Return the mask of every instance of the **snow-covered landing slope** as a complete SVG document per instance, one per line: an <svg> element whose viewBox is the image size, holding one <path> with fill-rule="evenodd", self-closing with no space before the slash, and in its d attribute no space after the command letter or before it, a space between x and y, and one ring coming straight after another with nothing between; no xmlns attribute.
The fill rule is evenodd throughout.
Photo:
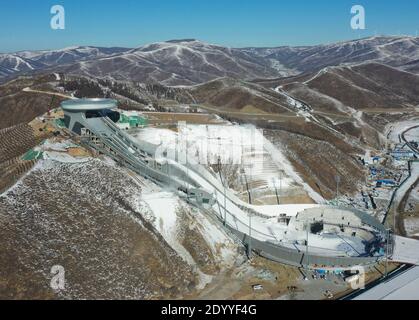
<svg viewBox="0 0 419 320"><path fill-rule="evenodd" d="M313 200L318 203L324 203L324 199L306 183L302 179L295 170L282 152L263 136L263 132L256 130L250 126L226 125L196 125L189 124L181 129L181 135L169 129L146 128L135 134L135 138L161 146L161 149L173 149L177 147L182 151L187 145L188 151L188 161L195 161L205 165L212 165L217 164L219 158L222 164L235 165L244 169L251 189L262 188L272 188L281 186L285 192L289 189L299 186L304 189ZM283 176L280 183L279 176ZM240 184L245 183L241 180Z"/></svg>

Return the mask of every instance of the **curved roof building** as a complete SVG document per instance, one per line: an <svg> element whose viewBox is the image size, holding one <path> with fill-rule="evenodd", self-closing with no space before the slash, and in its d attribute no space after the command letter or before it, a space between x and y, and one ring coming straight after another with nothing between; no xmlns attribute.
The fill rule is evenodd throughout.
<svg viewBox="0 0 419 320"><path fill-rule="evenodd" d="M71 111L75 112L80 111L88 111L97 110L112 109L117 107L117 101L112 99L106 99L97 98L93 99L82 99L68 100L61 102L61 106L64 111Z"/></svg>
<svg viewBox="0 0 419 320"><path fill-rule="evenodd" d="M61 106L64 112L64 122L67 128L74 132L81 135L82 129L87 128L100 129L103 125L103 123L97 119L103 117L118 118L119 114L111 110L117 107L117 101L112 99L94 98L96 99L79 99L62 101Z"/></svg>

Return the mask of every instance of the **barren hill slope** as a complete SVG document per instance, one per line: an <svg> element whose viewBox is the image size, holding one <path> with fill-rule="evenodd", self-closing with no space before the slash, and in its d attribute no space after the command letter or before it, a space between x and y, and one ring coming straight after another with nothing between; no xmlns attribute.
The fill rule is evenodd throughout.
<svg viewBox="0 0 419 320"><path fill-rule="evenodd" d="M41 115L53 108L58 107L63 98L58 96L52 97L54 96L25 91L25 88L32 87L30 88L48 91L56 91L49 83L55 80L54 75L42 75L44 76L32 77L22 77L0 85L0 129L14 126L20 124L26 124L36 117Z"/></svg>
<svg viewBox="0 0 419 320"><path fill-rule="evenodd" d="M320 45L295 47L288 46L275 48L251 48L243 49L264 58L275 60L285 69L293 70L294 74L315 72L329 66L337 66L345 64L351 65L366 62L379 62L390 66L404 68L406 64L418 59L419 55L419 42L417 37L401 36L376 36L367 38Z"/></svg>
<svg viewBox="0 0 419 320"><path fill-rule="evenodd" d="M55 160L42 160L19 182L0 197L0 298L77 299L137 299L180 298L193 293L201 288L226 266L234 262L228 255L235 254L236 247L222 231L186 205L175 208L164 208L165 214L160 217L154 206L149 206L151 198L144 189L152 185L146 179L139 184L114 164L88 157L88 162L65 163ZM66 283L65 290L57 292L50 288L51 268L54 264L65 267Z"/></svg>
<svg viewBox="0 0 419 320"><path fill-rule="evenodd" d="M204 84L187 88L193 97L196 104L206 104L217 107L235 110L241 110L247 107L252 107L261 112L274 113L280 113L289 112L289 105L286 99L282 96L278 95L271 90L250 83L229 78L220 78Z"/></svg>

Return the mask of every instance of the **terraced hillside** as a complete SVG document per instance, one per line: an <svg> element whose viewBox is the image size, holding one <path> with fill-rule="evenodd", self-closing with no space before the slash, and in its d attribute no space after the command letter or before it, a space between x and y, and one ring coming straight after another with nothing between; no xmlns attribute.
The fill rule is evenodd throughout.
<svg viewBox="0 0 419 320"><path fill-rule="evenodd" d="M12 185L37 162L33 159L27 160L22 160L22 156L41 141L41 138L35 136L33 128L26 124L23 124L0 130L0 192L2 192Z"/></svg>
<svg viewBox="0 0 419 320"><path fill-rule="evenodd" d="M47 76L29 77L25 77L19 78L7 83L0 85L0 129L11 127L20 124L25 124L31 121L36 117L41 115L53 108L58 107L63 98L35 92L31 92L25 91L25 88L31 88L50 91L55 91L49 83L56 78L52 75L45 75Z"/></svg>

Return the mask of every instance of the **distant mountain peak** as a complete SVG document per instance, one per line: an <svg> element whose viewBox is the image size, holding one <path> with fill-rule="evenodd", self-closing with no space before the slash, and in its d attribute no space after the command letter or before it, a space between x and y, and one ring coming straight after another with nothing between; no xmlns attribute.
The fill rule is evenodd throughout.
<svg viewBox="0 0 419 320"><path fill-rule="evenodd" d="M167 43L178 43L197 42L201 42L196 39L175 39L171 40L165 41Z"/></svg>

